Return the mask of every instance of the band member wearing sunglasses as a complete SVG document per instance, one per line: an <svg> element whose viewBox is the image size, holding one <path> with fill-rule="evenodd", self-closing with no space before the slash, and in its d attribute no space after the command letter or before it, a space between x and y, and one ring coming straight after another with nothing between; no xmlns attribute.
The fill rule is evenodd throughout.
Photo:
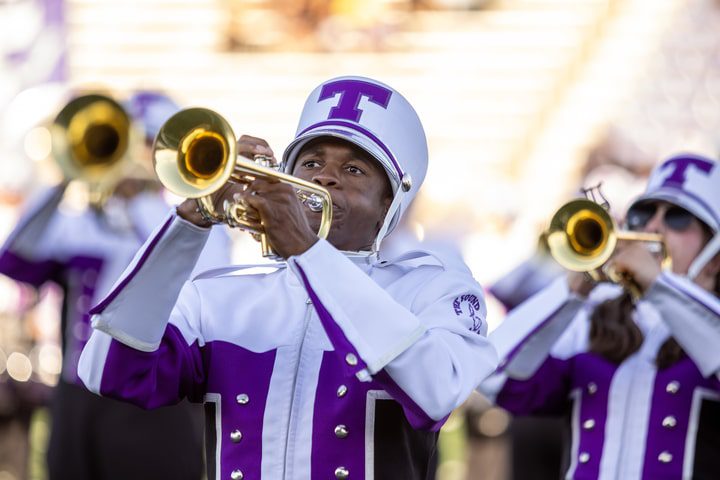
<svg viewBox="0 0 720 480"><path fill-rule="evenodd" d="M569 415L572 437L565 479L651 479L718 478L720 474L720 379L720 307L718 274L720 267L720 163L694 154L671 157L654 169L644 194L633 203L625 216L628 229L662 234L673 266L662 270L660 260L641 241L619 245L608 266L633 278L643 293L637 302L619 286L606 283L595 284L582 274L573 273L561 278L515 309L490 337L502 360L498 371L481 385L481 390L514 414Z"/></svg>
<svg viewBox="0 0 720 480"><path fill-rule="evenodd" d="M80 354L91 333L89 308L107 292L166 213L168 206L161 194L159 184L130 172L128 176L119 181L111 195L102 206L72 209L62 203L68 182L55 186L27 209L0 251L0 273L38 288L47 282L53 282L63 290L62 333L63 368L51 404L52 421L48 449L48 479L53 480L110 480L174 478L198 480L202 477L202 413L193 405L186 403L159 411L148 412L129 404L93 395L84 388L76 372ZM179 108L168 96L153 92L137 92L124 105L138 129L143 143L133 146L138 168L150 161L149 148L161 124ZM201 263L208 268L226 263L229 258L229 239L223 230L214 229L211 249L205 252Z"/></svg>
<svg viewBox="0 0 720 480"><path fill-rule="evenodd" d="M340 77L325 82L312 91L301 114L297 135L284 152L283 171L325 187L332 196L333 222L327 241L315 236L320 216L300 202L292 186L267 180L255 180L244 192L241 185L229 185L219 197L244 200L257 214L272 247L286 260L261 268L234 267L188 277L207 236L207 222L195 210L195 202L186 202L168 216L109 296L93 310L95 330L80 360L80 376L91 390L150 408L173 403L184 397L205 403L208 479L427 479L434 462L437 431L450 413L469 396L476 384L496 368L496 354L487 339L483 293L466 268L448 267L427 251L405 252L397 258L378 259L380 240L395 226L422 184L427 167L427 146L422 125L412 106L399 92L377 81L359 77ZM273 153L264 141L242 136L239 151L245 156Z"/></svg>

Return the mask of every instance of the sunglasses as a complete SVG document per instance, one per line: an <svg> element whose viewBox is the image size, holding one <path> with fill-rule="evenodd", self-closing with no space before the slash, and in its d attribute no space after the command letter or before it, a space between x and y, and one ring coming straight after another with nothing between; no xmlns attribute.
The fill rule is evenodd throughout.
<svg viewBox="0 0 720 480"><path fill-rule="evenodd" d="M647 224L656 214L659 205L656 203L647 203L634 206L627 213L626 219L627 229L635 231L643 229ZM667 228L676 231L684 231L689 227L695 217L692 213L678 206L669 205L665 210L662 220Z"/></svg>

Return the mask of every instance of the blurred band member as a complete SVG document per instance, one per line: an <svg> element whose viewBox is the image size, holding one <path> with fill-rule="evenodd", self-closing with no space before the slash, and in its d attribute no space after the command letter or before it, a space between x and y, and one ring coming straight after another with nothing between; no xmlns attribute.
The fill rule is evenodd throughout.
<svg viewBox="0 0 720 480"><path fill-rule="evenodd" d="M63 289L62 328L63 370L51 405L52 423L48 454L49 479L76 480L180 478L198 480L202 477L202 422L193 406L186 404L151 412L111 399L98 397L84 389L76 373L80 354L91 333L88 311L108 291L168 209L157 184L149 180L146 173L130 172L130 176L120 181L102 207L72 211L60 205L68 183L64 182L49 191L26 211L0 251L0 272L16 280L38 287L51 280ZM127 109L142 129L145 144L151 143L157 130L164 120L178 109L167 96L151 93L138 93L129 100ZM224 231L213 233L213 248L201 261L206 265L218 265L227 262L229 247ZM150 163L150 158L137 158L138 169Z"/></svg>

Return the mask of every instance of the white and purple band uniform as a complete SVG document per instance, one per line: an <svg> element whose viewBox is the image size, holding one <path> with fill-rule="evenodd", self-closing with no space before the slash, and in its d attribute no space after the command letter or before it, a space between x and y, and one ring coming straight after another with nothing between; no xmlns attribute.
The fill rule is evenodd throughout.
<svg viewBox="0 0 720 480"><path fill-rule="evenodd" d="M379 260L374 252L341 252L323 239L303 253L273 266L218 269L191 277L192 264L206 241L207 231L171 214L148 242L109 297L93 310L94 331L80 361L80 376L90 390L150 407L171 404L184 397L206 404L208 478L314 479L319 478L425 478L435 447L436 433L447 417L497 365L496 353L485 338L486 326L482 290L467 270L447 268L431 254L412 251L397 260ZM402 166L415 177L407 201L421 184L428 161L424 134L414 111L400 94L377 81L356 77L346 77L325 82L312 93L302 115L297 139L286 151L285 166L293 162L297 144L310 136L335 135L362 146L374 155L385 155L381 162L387 170ZM350 119L338 106L349 99L356 116ZM389 172L396 194L401 183ZM405 208L400 200L388 217Z"/></svg>
<svg viewBox="0 0 720 480"><path fill-rule="evenodd" d="M585 300L570 291L565 278L561 278L513 310L490 337L502 360L497 373L481 384L480 391L514 414L559 414L569 410L572 433L568 468L565 479L663 479L716 478L720 475L720 457L717 449L720 425L720 299L684 276L664 271L638 302L633 318L644 338L641 348L618 365L589 350L590 316L598 304L621 293L621 287L600 283ZM683 207L705 222L718 235L720 164L692 155L681 155L664 162L654 171L645 194L636 201L663 200ZM655 363L659 348L672 335L688 355L669 367L658 369ZM694 168L695 162L709 168Z"/></svg>

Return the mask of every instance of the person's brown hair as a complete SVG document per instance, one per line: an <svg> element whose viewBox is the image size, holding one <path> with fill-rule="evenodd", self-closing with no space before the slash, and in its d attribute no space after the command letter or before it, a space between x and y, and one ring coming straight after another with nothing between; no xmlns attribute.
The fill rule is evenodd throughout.
<svg viewBox="0 0 720 480"><path fill-rule="evenodd" d="M639 349L643 341L643 334L633 320L634 303L632 297L627 291L618 297L604 302L595 308L591 317L590 342L590 351L598 354L614 363L619 364ZM675 338L671 337L661 345L656 358L656 366L661 370L671 366L687 356L685 352ZM720 273L717 274L713 293L720 297ZM708 226L701 222L707 241L712 238L713 232Z"/></svg>
<svg viewBox="0 0 720 480"><path fill-rule="evenodd" d="M590 351L599 355L614 363L619 364L639 349L643 341L643 334L635 323L632 317L634 306L633 298L629 292L624 292L620 296L602 303L595 308L591 316L590 337Z"/></svg>

